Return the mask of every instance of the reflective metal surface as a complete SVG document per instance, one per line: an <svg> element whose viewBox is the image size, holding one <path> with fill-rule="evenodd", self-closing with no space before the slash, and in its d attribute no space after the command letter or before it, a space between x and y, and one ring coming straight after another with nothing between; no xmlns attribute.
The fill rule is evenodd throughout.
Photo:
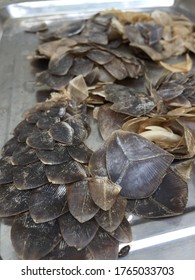
<svg viewBox="0 0 195 280"><path fill-rule="evenodd" d="M39 90L35 82L34 69L27 58L33 53L38 43L38 39L35 35L24 32L25 26L34 21L38 22L45 21L50 25L55 22L62 22L82 18L86 18L95 13L103 9L118 8L128 10L154 10L154 1L93 1L93 3L86 3L79 1L71 1L71 6L65 1L40 1L25 3L20 3L7 6L0 10L0 33L1 37L0 46L0 148L10 138L14 127L20 122L25 112L34 105L37 101L41 101L48 97L48 91L44 87ZM195 259L195 183L194 167L189 187L189 199L185 213L183 215L171 218L154 220L144 219L132 216L132 225L133 239L130 252L124 259ZM17 259L11 244L9 219L3 220L2 218L0 230L0 254L3 259ZM161 9L175 11L186 15L195 20L195 9L192 1L179 1L166 0L156 2ZM97 130L93 122L93 130L96 132L89 138L88 143L95 150L99 144ZM156 79L156 68L150 70L150 76Z"/></svg>

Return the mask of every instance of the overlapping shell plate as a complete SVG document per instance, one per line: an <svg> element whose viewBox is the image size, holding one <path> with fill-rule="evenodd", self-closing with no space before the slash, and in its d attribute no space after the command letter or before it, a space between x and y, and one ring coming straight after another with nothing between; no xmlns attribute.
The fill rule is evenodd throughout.
<svg viewBox="0 0 195 280"><path fill-rule="evenodd" d="M116 131L96 152L92 153L83 142L87 135L87 125L83 120L82 113L70 115L68 102L50 101L40 104L28 113L25 119L14 129L14 137L7 142L3 148L0 167L1 175L0 195L1 199L0 208L0 216L5 217L15 216L11 232L12 243L19 257L25 259L55 258L114 259L118 258L118 250L119 242L130 242L132 238L130 225L127 219L131 203L135 204L133 212L148 217L161 217L182 214L187 201L187 182L176 172L177 168L172 167L173 156L141 136L130 132ZM169 187L177 181L175 189Z"/></svg>
<svg viewBox="0 0 195 280"><path fill-rule="evenodd" d="M97 81L104 82L111 82L123 80L128 77L133 78L137 78L143 75L145 70L144 62L132 53L127 43L123 42L120 32L112 25L113 15L102 15L98 14L87 21L72 26L57 30L54 32L41 32L41 40L47 40L38 47L37 52L34 56L34 59L44 59L48 60L48 69L42 72L37 75L37 81L46 85L55 90L63 90L70 80L76 76L83 75L87 84L90 85Z"/></svg>
<svg viewBox="0 0 195 280"><path fill-rule="evenodd" d="M83 121L82 113L71 116L68 102L63 100L48 101L38 105L27 114L25 118L14 130L14 137L5 144L2 151L2 158L0 164L0 195L1 199L0 208L1 217L15 216L11 232L12 243L19 257L26 259L34 259L47 258L95 258L116 259L118 252L118 242L131 242L131 228L125 217L127 200L119 195L121 187L111 181L106 177L91 177L88 168L88 162L93 152L83 143L88 133L88 124ZM100 251L101 246L106 247Z"/></svg>
<svg viewBox="0 0 195 280"><path fill-rule="evenodd" d="M131 226L128 218L131 213L146 218L160 218L178 215L184 213L188 198L188 182L195 153L194 104L194 74L174 74L162 76L154 85L145 77L146 85L139 90L120 83L126 78L137 78L145 73L144 61L134 55L139 49L139 57L145 54L155 61L178 53L169 53L168 40L165 35L165 24L160 21L164 15L170 33L180 21L187 21L189 30L191 26L186 18L178 18L155 12L151 14L123 14L116 11L111 12L98 14L86 21L52 32L41 33L41 39L45 42L40 45L34 58L48 60L48 69L37 75L38 81L48 85L52 89L63 92L55 94L48 100L38 104L30 110L14 130L13 137L4 145L0 162L0 217L14 217L11 232L11 240L18 257L22 259L115 259L128 252L129 247L118 253L120 243L129 243L132 239ZM104 143L93 153L86 144L86 139L90 133L88 105L94 108L93 114ZM190 48L189 44L182 52ZM133 39L132 34L136 35Z"/></svg>

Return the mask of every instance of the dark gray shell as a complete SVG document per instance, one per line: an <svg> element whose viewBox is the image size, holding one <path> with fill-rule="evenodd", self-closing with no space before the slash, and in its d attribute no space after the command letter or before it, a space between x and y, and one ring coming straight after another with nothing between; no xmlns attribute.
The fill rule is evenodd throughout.
<svg viewBox="0 0 195 280"><path fill-rule="evenodd" d="M81 223L76 219L69 213L65 214L59 218L59 222L61 230L62 235L65 241L70 247L74 247L78 250L81 250L85 248L91 241L94 237L97 231L99 226L97 224L94 219L89 220L84 223Z"/></svg>
<svg viewBox="0 0 195 280"><path fill-rule="evenodd" d="M117 259L118 255L118 248L119 242L108 234L107 232L101 229L99 229L97 233L93 239L87 247L89 251L93 258L99 260L112 260Z"/></svg>
<svg viewBox="0 0 195 280"><path fill-rule="evenodd" d="M5 144L3 148L4 157L0 161L0 198L1 202L0 213L0 217L8 217L16 215L12 230L12 241L17 253L20 258L31 259L38 259L43 257L56 247L57 243L59 242L60 232L56 219L69 211L66 192L66 186L58 184L74 182L80 180L87 176L84 164L88 163L91 153L90 149L81 141L88 135L86 125L79 116L77 111L76 121L72 115L66 113L67 101L54 101L49 101L38 104L27 114L25 120L20 123L14 130L14 137ZM69 135L71 131L72 140L65 144L56 126L56 124L66 124L65 136L69 139ZM71 146L74 140L74 150ZM37 236L33 240L33 234ZM77 137L77 127L79 135ZM68 148L63 145L68 144ZM28 243L25 248L25 242ZM70 123L66 123L66 119Z"/></svg>
<svg viewBox="0 0 195 280"><path fill-rule="evenodd" d="M47 223L35 224L27 211L26 213L18 215L15 219L12 226L11 233L11 237L12 243L18 255L22 259L27 259L32 260L39 259L43 257L49 253L57 244L60 240L60 233L58 224L55 220Z"/></svg>
<svg viewBox="0 0 195 280"><path fill-rule="evenodd" d="M113 206L107 211L100 209L95 217L97 222L102 228L108 232L112 232L116 230L122 222L123 218L124 218L126 206L127 204L127 200L120 196L119 196Z"/></svg>
<svg viewBox="0 0 195 280"><path fill-rule="evenodd" d="M91 174L98 176L102 176L102 174L106 174L111 180L122 187L120 194L129 199L141 199L149 196L158 188L170 165L173 160L173 156L146 139L134 133L133 133L120 130L113 133L109 139L92 155L89 164Z"/></svg>
<svg viewBox="0 0 195 280"><path fill-rule="evenodd" d="M84 180L76 182L69 187L67 191L67 197L69 209L70 213L81 223L83 223L91 219L95 216L99 209L99 208L94 202L90 194L90 193L87 180Z"/></svg>
<svg viewBox="0 0 195 280"><path fill-rule="evenodd" d="M27 211L29 207L28 205L31 191L24 191L22 192L15 187L13 183L10 184L2 185L0 187L0 216L3 217L7 217L16 215L23 212Z"/></svg>
<svg viewBox="0 0 195 280"><path fill-rule="evenodd" d="M108 85L104 86L104 88L106 95L105 99L109 101L113 103L115 103L109 108L116 112L125 114L130 116L137 117L148 114L156 105L152 97L148 96L148 94L144 92L140 92L132 88L126 86L114 84L112 85Z"/></svg>
<svg viewBox="0 0 195 280"><path fill-rule="evenodd" d="M79 251L74 247L72 247L68 246L66 242L65 242L63 238L52 251L47 255L42 258L44 260L85 260L92 259L92 256L91 256L87 247Z"/></svg>
<svg viewBox="0 0 195 280"><path fill-rule="evenodd" d="M4 157L0 159L0 184L4 184L11 183L13 180L13 171L11 161L11 157Z"/></svg>
<svg viewBox="0 0 195 280"><path fill-rule="evenodd" d="M188 191L188 187L186 182L177 174L170 168L167 173L159 187L153 195L149 198L137 201L135 207L135 213L144 217L149 218L160 218L178 215L183 213L187 203Z"/></svg>
<svg viewBox="0 0 195 280"><path fill-rule="evenodd" d="M47 43L41 44L38 48L35 57L37 59L44 57L49 60L48 66L47 70L37 75L37 80L55 90L63 90L72 77L83 75L86 79L87 85L92 85L94 82L101 81L107 82L117 80L123 80L127 77L136 78L144 74L145 69L143 61L133 55L129 46L123 41L121 32L113 25L112 20L116 18L111 15L95 15L95 16L85 21L75 32L71 33L72 27L65 25L61 31L57 30L53 32L48 32L41 36L41 40L47 40ZM99 74L95 73L95 78L89 79L90 74L93 72L98 72L94 69L98 69Z"/></svg>
<svg viewBox="0 0 195 280"><path fill-rule="evenodd" d="M55 219L62 215L68 211L67 199L66 194L66 186L62 185L59 185L47 184L43 186L39 188L38 188L32 192L31 193L28 204L30 214L35 223L42 223L50 221Z"/></svg>

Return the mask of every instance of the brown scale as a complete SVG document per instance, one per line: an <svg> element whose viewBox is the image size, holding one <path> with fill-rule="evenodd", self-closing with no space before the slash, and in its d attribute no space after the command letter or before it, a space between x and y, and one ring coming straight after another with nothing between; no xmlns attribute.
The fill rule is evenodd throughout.
<svg viewBox="0 0 195 280"><path fill-rule="evenodd" d="M154 92L138 92L126 86L114 84L96 87L103 89L102 99L97 101L102 104L106 101L112 102L101 106L97 114L98 126L105 141L93 154L85 142L90 132L88 120L89 116L86 108L89 98L85 82L90 85L98 81L111 82L129 77L136 78L144 73L144 63L129 53L129 46L121 41L120 25L111 14L98 14L89 20L52 32L42 33L42 40L49 41L38 46L38 57L49 59L48 70L38 74L38 80L53 89L60 90L68 86L67 95L53 95L50 100L37 104L14 129L13 137L4 145L0 162L0 217L15 217L11 228L11 240L18 257L22 259L115 259L126 255L129 250L128 246L119 252L119 243L129 243L132 239L131 227L128 218L131 213L147 218L161 218L182 214L186 207L188 192L187 182L192 165L194 153L194 140L191 130L183 128L183 124L192 111L184 110L180 123L173 119L171 126L176 134L175 139L180 141L181 134L185 134L187 140L191 139L186 148L171 146L171 150L161 147L158 141L150 141L138 125L138 117L144 122L157 113L159 100L154 93L168 106L174 105L170 102L187 99L193 106L193 76L168 76L161 78L153 88ZM160 37L160 30L146 24L137 24L139 30L149 43L159 51L158 45L153 44L153 35ZM176 157L181 158L182 152L187 160L177 163L173 162ZM146 37L152 28L151 38ZM111 120L106 122L106 112ZM161 122L157 120L157 125L151 126L157 128ZM130 37L127 24L126 32ZM171 82L171 91L167 87ZM170 133L170 126L165 133ZM169 112L174 115L175 110Z"/></svg>
<svg viewBox="0 0 195 280"><path fill-rule="evenodd" d="M173 156L148 140L134 133L120 130L113 132L99 149L93 153L83 142L87 136L87 126L82 113L74 115L68 101L62 102L62 97L55 98L55 102L51 100L38 104L27 115L24 122L24 126L20 124L15 130L13 138L20 139L20 127L26 138L26 143L11 139L5 144L0 166L1 176L0 194L1 200L0 217L10 217L15 216L11 231L11 241L20 259L73 259L77 258L86 259L114 259L118 258L119 243L129 243L132 239L131 227L127 217L131 213L150 218L173 216L183 213L187 202L187 178L183 175L189 168L192 162L172 165ZM56 123L51 122L51 126L46 129L37 129L37 124L42 116L51 116L60 120ZM44 148L39 136L36 142L36 133L40 136L40 132L45 142L45 132L53 139L53 146ZM67 137L61 135L61 131L56 129L56 124L64 126ZM29 134L28 119L33 127L32 134ZM33 136L35 145L28 141ZM28 134L23 130L27 128ZM174 188L170 187L174 184Z"/></svg>
<svg viewBox="0 0 195 280"><path fill-rule="evenodd" d="M88 166L92 152L83 142L88 135L88 125L86 121L84 106L79 109L80 114L71 101L66 101L66 97L53 97L48 101L38 104L26 114L25 119L14 129L14 137L4 145L0 162L1 183L0 188L0 217L14 217L11 232L11 240L18 257L22 259L60 258L69 259L79 258L84 259L116 259L118 255L118 248L119 242L130 242L132 238L130 224L125 220L127 200L119 195L121 187L105 177L91 177Z"/></svg>
<svg viewBox="0 0 195 280"><path fill-rule="evenodd" d="M134 56L128 44L122 37L119 31L112 23L114 16L98 14L88 20L84 21L82 27L76 24L73 26L65 26L51 32L51 38L49 38L49 32L41 32L41 39L44 40L44 36L47 38L47 42L42 43L37 49L34 59L48 59L48 69L42 72L37 74L37 81L50 87L55 90L63 90L72 78L79 75L83 75L87 84L90 85L98 81L103 82L110 82L123 80L128 77L133 78L137 78L143 75L145 71L144 61ZM56 37L54 41L54 33ZM75 28L74 32L71 31Z"/></svg>

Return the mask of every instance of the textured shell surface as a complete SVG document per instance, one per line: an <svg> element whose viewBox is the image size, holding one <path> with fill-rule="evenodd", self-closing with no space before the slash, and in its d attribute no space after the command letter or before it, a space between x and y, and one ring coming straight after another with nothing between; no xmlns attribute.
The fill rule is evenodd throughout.
<svg viewBox="0 0 195 280"><path fill-rule="evenodd" d="M188 182L191 173L195 152L195 136L194 115L195 93L194 89L195 77L193 73L177 73L165 74L155 81L149 77L151 64L156 69L163 66L162 60L188 52L195 52L192 42L194 25L189 19L158 11L147 13L111 10L98 13L89 18L62 25L55 30L46 25L36 25L26 29L27 33L37 33L41 42L32 58L40 67L40 72L36 74L37 87L45 86L51 90L50 96L29 110L15 128L11 139L3 146L0 161L0 217L13 220L11 227L11 242L19 259L36 260L100 259L105 260L124 257L129 253L134 232L131 228L131 221L136 224L136 215L142 221L177 216L185 213L189 195ZM181 29L180 44L177 44L178 32L178 24ZM169 69L178 68L172 65ZM154 61L160 61L159 66Z"/></svg>

